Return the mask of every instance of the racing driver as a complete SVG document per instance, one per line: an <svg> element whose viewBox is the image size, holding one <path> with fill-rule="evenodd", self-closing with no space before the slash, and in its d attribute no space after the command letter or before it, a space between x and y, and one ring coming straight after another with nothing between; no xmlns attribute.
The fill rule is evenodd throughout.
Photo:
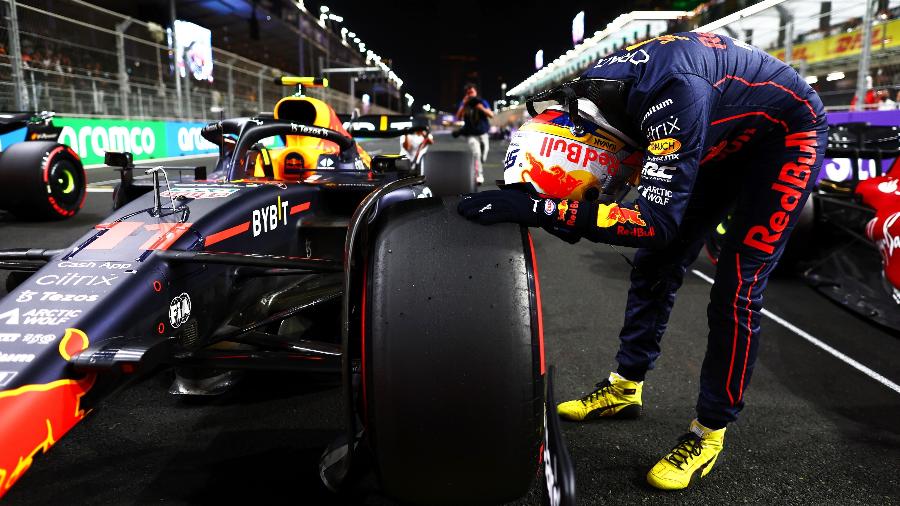
<svg viewBox="0 0 900 506"><path fill-rule="evenodd" d="M642 383L660 353L660 342L686 269L697 258L705 237L730 211L732 218L718 261L707 312L709 332L700 378L697 416L675 446L648 471L647 482L660 489L684 489L711 471L723 446L726 427L741 411L758 350L763 292L819 172L826 144L827 120L819 97L793 69L760 50L725 36L707 33L677 33L639 42L600 60L579 78L528 100L533 119L512 140L506 157L503 189L468 195L459 202L459 213L479 223L515 222L544 229L572 243L580 239L636 247L616 368L586 396L558 405L559 415L573 421L636 417L642 412ZM537 114L533 104L550 100L560 104ZM631 185L637 185L633 201L622 202Z"/></svg>

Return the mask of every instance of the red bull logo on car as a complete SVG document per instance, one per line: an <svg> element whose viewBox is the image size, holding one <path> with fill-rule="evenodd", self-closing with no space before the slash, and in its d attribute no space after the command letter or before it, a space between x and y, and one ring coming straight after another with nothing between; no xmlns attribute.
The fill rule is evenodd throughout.
<svg viewBox="0 0 900 506"><path fill-rule="evenodd" d="M43 384L31 384L0 392L0 499L28 469L39 452L46 453L63 435L84 418L86 412L81 405L81 399L94 385L95 375L91 374L81 379L63 379ZM87 348L89 342L85 333L77 329L68 328L58 348L61 356L67 359Z"/></svg>

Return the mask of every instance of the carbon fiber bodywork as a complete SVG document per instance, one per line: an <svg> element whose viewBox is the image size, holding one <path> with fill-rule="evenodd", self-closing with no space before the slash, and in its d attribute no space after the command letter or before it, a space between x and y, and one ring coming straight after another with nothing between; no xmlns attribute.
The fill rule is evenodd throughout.
<svg viewBox="0 0 900 506"><path fill-rule="evenodd" d="M341 294L340 283L310 285L310 279L344 272L348 286L353 286L352 269L344 269L344 243L351 216L367 194L410 175L402 171L373 172L359 161L352 137L341 141L340 163L327 170L308 171L300 181L233 180L220 171L207 180L183 180L170 186L162 176L158 187L135 187L127 167L123 178L130 200L67 248L55 251L7 251L0 254L4 268L34 272L0 300L0 497L30 465L33 455L46 450L98 403L101 397L137 374L163 364L205 367L340 371L341 333L334 331L330 347L272 341L271 326L317 304L338 300ZM308 297L294 307L271 311L255 324L240 317L263 300L290 289ZM379 197L366 219L397 201L431 195L419 178L393 185L399 188ZM226 339L260 343L249 352L225 354L206 347ZM330 136L337 135L323 128L303 127ZM219 167L230 167L228 154ZM270 124L257 128L273 130Z"/></svg>

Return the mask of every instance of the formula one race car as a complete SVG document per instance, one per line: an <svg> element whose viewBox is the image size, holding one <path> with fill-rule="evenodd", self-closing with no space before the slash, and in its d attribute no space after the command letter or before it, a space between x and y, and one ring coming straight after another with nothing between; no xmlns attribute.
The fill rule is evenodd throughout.
<svg viewBox="0 0 900 506"><path fill-rule="evenodd" d="M848 159L852 168L849 178L843 181L820 180L813 197L815 216L815 249L818 253L804 271L804 278L820 293L861 316L887 328L900 332L900 239L900 222L900 193L897 189L900 179L900 127L858 124L831 125L826 157L830 159ZM870 170L861 170L864 161L871 161Z"/></svg>
<svg viewBox="0 0 900 506"><path fill-rule="evenodd" d="M435 197L425 177L410 174L409 161L397 156L369 156L351 135L355 123L377 125L365 135L395 135L421 128L400 117L355 118L346 130L329 105L304 95L278 101L272 114L218 121L204 128L203 136L220 147L219 163L208 176L199 170L172 184L163 168L152 169L150 185L136 185L130 154L108 153L107 160L123 170L113 214L65 250L26 249L0 252L3 267L32 273L0 301L0 496L29 468L36 453L45 452L97 405L103 396L127 381L165 366L176 367L175 393L212 395L227 388L237 370L255 369L341 375L345 399L345 436L326 451L319 466L322 479L333 490L353 489L355 476L375 475L384 494L414 504L495 504L519 498L530 488L542 457L553 496L572 501L572 468L553 417L545 424L545 365L538 281L531 237L519 226L479 227L456 215L456 198ZM284 148L265 149L264 139L282 135ZM282 78L282 84L319 84L310 78Z"/></svg>
<svg viewBox="0 0 900 506"><path fill-rule="evenodd" d="M11 212L20 219L35 220L62 219L72 217L80 210L86 195L86 175L79 157L71 148L57 142L62 129L52 125L53 112L31 113L18 113L0 113L0 136L24 129L24 140L8 146L3 145L0 154L0 209Z"/></svg>
<svg viewBox="0 0 900 506"><path fill-rule="evenodd" d="M900 332L900 239L900 190L900 156L900 126L873 126L863 123L830 125L826 160L848 161L848 179L837 181L821 178L804 208L787 245L780 265L800 273L811 286L830 299L864 318L884 327ZM707 237L706 248L711 260L716 261L728 224L727 219ZM871 161L870 170L862 170L862 161Z"/></svg>

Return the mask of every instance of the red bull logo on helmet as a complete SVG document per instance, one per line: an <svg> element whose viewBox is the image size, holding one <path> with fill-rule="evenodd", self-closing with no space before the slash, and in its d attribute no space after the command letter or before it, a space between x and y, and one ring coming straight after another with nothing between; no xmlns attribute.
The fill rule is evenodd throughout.
<svg viewBox="0 0 900 506"><path fill-rule="evenodd" d="M574 134L568 115L559 110L551 109L540 114L524 125L516 134L510 144L504 164L504 179L507 184L523 182L531 183L539 193L555 197L579 200L591 200L608 189L609 184L620 179L615 178L624 168L634 168L633 155L641 156L642 152L636 148L627 147L625 143L599 126L588 122L582 135Z"/></svg>
<svg viewBox="0 0 900 506"><path fill-rule="evenodd" d="M612 154L603 150L597 150L577 142L570 142L563 139L545 135L539 155L549 157L555 150L564 153L568 161L573 163L582 167L587 167L588 163L594 161L603 166L608 168L611 175L615 175L618 171L620 167L620 161Z"/></svg>
<svg viewBox="0 0 900 506"><path fill-rule="evenodd" d="M526 158L530 166L527 170L523 171L523 175L527 174L533 183L537 184L547 195L562 196L569 195L583 182L578 179L565 172L561 167L555 166L545 169L543 164L530 154L532 153L526 153Z"/></svg>

